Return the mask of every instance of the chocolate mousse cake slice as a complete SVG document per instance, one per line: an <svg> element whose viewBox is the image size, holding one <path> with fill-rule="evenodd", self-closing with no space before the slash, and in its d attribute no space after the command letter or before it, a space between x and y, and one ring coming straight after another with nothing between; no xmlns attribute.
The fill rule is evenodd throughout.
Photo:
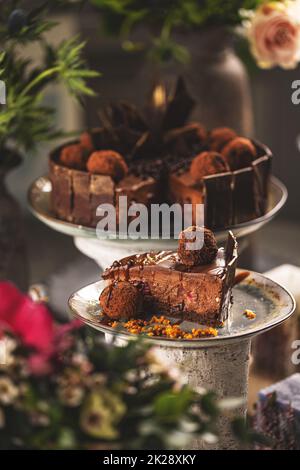
<svg viewBox="0 0 300 470"><path fill-rule="evenodd" d="M204 229L204 243L201 249L193 250L188 250L187 245L191 240L190 235L203 229L193 226L181 233L179 243L178 251L170 251L152 252L130 256L114 262L110 268L106 269L102 276L110 286L117 286L125 281L131 283L143 292L144 304L143 310L145 314L163 314L186 320L218 325L228 319L231 301L231 291L234 281L237 258L237 243L232 233L229 232L226 248L218 248L214 236L210 230Z"/></svg>

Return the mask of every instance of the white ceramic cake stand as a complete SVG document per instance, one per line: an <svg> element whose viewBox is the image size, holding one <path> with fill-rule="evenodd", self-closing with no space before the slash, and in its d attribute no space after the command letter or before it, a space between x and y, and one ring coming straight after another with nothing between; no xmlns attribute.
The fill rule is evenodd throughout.
<svg viewBox="0 0 300 470"><path fill-rule="evenodd" d="M96 235L96 229L66 222L55 218L51 212L50 205L50 199L52 188L51 183L48 177L40 177L30 186L28 194L28 199L31 210L36 217L51 228L62 233L73 237L76 246L82 253L91 258L103 269L111 265L113 261L133 254L154 250L169 250L177 247L177 240L111 240L107 239L99 240ZM270 187L268 207L267 213L263 216L244 223L229 227L225 230L216 230L214 231L218 241L223 243L227 238L227 234L229 229L233 231L234 235L239 239L239 252L243 246L243 240L249 235L259 229L268 222L272 220L284 205L287 198L287 190L283 184L276 178L272 176Z"/></svg>
<svg viewBox="0 0 300 470"><path fill-rule="evenodd" d="M184 380L192 386L197 387L203 387L217 393L219 397L239 397L243 398L243 404L234 412L240 416L245 416L247 408L248 376L250 348L252 338L276 326L289 318L295 310L295 302L291 294L278 284L257 273L251 272L248 278L233 289L233 304L228 325L220 330L218 337L188 340L146 337L146 341L157 347L158 354L163 358L181 367ZM105 285L105 281L100 281L82 288L69 298L69 305L74 315L88 325L104 333L107 341L113 342L120 347L137 336L128 332L123 328L115 329L101 323L101 312L98 299L101 292ZM190 444L189 449L236 449L239 445L231 433L230 424L230 418L226 416L221 416L218 423L219 439L217 444L211 445L205 444L199 438ZM242 314L246 309L252 309L256 314L256 318L250 321ZM188 329L199 325L188 322L183 322L180 327Z"/></svg>

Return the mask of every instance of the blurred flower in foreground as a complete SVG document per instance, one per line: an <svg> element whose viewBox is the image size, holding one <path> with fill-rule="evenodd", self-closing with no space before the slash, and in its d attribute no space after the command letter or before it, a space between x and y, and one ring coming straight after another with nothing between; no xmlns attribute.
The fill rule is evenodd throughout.
<svg viewBox="0 0 300 470"><path fill-rule="evenodd" d="M76 322L60 325L54 323L51 313L45 304L34 302L8 282L0 282L0 340L6 341L9 360L0 367L0 449L163 449L174 449L189 446L194 438L216 442L218 438L218 416L232 408L209 392L194 390L180 381L175 367L162 361L148 345L140 341L132 341L122 348L103 343L98 334Z"/></svg>
<svg viewBox="0 0 300 470"><path fill-rule="evenodd" d="M54 328L52 316L45 305L33 302L29 297L23 294L12 284L8 282L0 282L0 296L1 300L0 307L0 338L4 330L10 330L20 337L26 345L40 351L48 351L51 346L54 332Z"/></svg>
<svg viewBox="0 0 300 470"><path fill-rule="evenodd" d="M277 1L266 3L258 7L256 11L248 10L241 10L239 14L244 18L242 32L248 38L252 53L261 68L270 68L277 66L287 69L295 68L300 60L300 0L292 0L290 1Z"/></svg>
<svg viewBox="0 0 300 470"><path fill-rule="evenodd" d="M18 390L17 388L10 379L10 378L3 376L4 377L0 377L0 403L4 405L8 405L12 404L17 397L18 395Z"/></svg>
<svg viewBox="0 0 300 470"><path fill-rule="evenodd" d="M80 420L82 429L89 435L95 438L110 439L118 438L119 434L117 426L119 423L126 410L125 405L117 395L113 395L109 390L101 389L91 393L87 399L83 408L82 411Z"/></svg>

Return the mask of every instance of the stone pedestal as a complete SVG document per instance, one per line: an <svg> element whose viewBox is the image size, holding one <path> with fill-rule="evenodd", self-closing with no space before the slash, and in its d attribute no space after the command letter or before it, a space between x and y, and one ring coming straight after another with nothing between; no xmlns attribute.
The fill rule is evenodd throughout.
<svg viewBox="0 0 300 470"><path fill-rule="evenodd" d="M246 416L247 406L248 380L250 349L250 339L240 339L237 341L214 341L212 345L203 345L203 341L196 348L183 346L177 347L160 346L156 347L157 354L162 359L172 363L182 370L183 377L183 381L187 383L194 388L202 388L214 391L219 398L241 398L244 400L242 405L238 408L234 410L234 415L242 416ZM189 450L208 449L219 450L223 449L230 450L236 450L238 447L238 442L231 432L230 423L231 417L223 415L218 420L219 441L214 444L207 444L201 439L195 439L188 448ZM110 342L114 340L114 345L121 346L127 342L106 333L106 341Z"/></svg>
<svg viewBox="0 0 300 470"><path fill-rule="evenodd" d="M214 391L220 398L239 397L244 400L243 405L234 410L234 414L245 417L247 409L248 380L250 347L250 339L234 342L229 342L209 347L191 348L158 347L158 353L161 357L171 361L179 367L182 368L184 379L190 386L195 388L199 387ZM199 439L194 440L189 448L193 450L200 449L214 449L218 450L225 449L238 449L238 444L236 438L231 434L230 417L222 415L219 419L218 423L219 439L216 444L208 444Z"/></svg>

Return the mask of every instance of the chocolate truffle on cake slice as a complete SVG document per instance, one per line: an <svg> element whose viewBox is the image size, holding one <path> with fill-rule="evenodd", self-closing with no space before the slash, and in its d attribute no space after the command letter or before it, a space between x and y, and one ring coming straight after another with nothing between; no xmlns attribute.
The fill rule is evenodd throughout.
<svg viewBox="0 0 300 470"><path fill-rule="evenodd" d="M228 318L231 300L231 291L234 281L237 258L237 243L232 233L229 231L226 249L217 247L214 235L209 230L197 227L193 227L183 232L180 237L178 251L169 251L153 252L130 256L114 263L110 268L106 269L102 276L107 282L109 286L117 282L128 282L137 286L142 290L144 301L144 313L163 314L173 316L182 320L192 320L200 323L219 324ZM187 233L199 236L199 240L205 243L198 245L191 256L187 252L190 247L186 242L194 240Z"/></svg>
<svg viewBox="0 0 300 470"><path fill-rule="evenodd" d="M112 319L128 319L135 318L140 312L142 307L143 299L141 292L135 285L127 281L117 281L109 284L102 292L99 299L103 314Z"/></svg>
<svg viewBox="0 0 300 470"><path fill-rule="evenodd" d="M181 232L179 239L178 250L178 256L181 263L187 266L196 266L209 264L215 260L218 250L216 239L212 231L206 228L200 228L196 226L192 226ZM197 242L200 248L196 249L190 249L189 244L195 244L195 248L197 248Z"/></svg>

